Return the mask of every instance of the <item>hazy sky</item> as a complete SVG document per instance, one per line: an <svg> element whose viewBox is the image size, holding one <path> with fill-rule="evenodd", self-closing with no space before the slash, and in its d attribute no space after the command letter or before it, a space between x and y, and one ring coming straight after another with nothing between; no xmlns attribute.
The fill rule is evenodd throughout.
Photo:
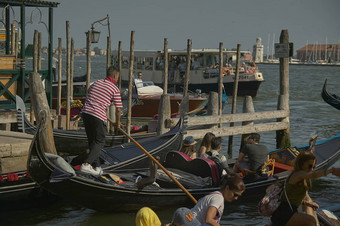
<svg viewBox="0 0 340 226"><path fill-rule="evenodd" d="M308 44L321 43L336 43L340 42L340 0L212 0L99 0L56 0L61 3L54 11L54 46L57 47L57 38L61 37L65 46L66 20L70 21L71 36L75 41L75 48L81 48L86 46L85 31L89 30L92 22L102 18L109 14L111 26L112 49L116 49L118 41L122 41L124 50L128 50L129 46L131 31L135 30L135 50L156 50L163 49L164 38L168 38L169 48L174 49L186 49L187 39L192 39L192 48L218 48L219 42L223 42L224 48L236 48L237 44L241 44L242 50L251 50L257 38L261 36L265 54L267 50L269 36L271 46L275 35L275 42L279 42L279 37L282 29L288 29L290 41L294 43L295 50L304 46L308 40ZM91 45L94 47L106 48L107 27L96 24L95 29L101 31L100 43ZM30 13L26 12L27 18Z"/></svg>

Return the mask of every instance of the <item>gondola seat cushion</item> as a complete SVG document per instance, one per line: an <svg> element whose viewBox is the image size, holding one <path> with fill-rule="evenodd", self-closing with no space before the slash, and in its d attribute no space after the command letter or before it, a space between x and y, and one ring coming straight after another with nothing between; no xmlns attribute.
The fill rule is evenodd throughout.
<svg viewBox="0 0 340 226"><path fill-rule="evenodd" d="M77 175L76 174L73 168L61 157L60 156L49 153L45 153L45 154L48 158L54 165L60 169L73 175Z"/></svg>
<svg viewBox="0 0 340 226"><path fill-rule="evenodd" d="M201 177L210 177L213 179L214 185L218 185L220 178L218 168L215 162L209 159L203 158L199 158L191 159L190 157L183 153L179 151L170 151L166 156L165 162L164 165L166 168L172 168L181 170Z"/></svg>

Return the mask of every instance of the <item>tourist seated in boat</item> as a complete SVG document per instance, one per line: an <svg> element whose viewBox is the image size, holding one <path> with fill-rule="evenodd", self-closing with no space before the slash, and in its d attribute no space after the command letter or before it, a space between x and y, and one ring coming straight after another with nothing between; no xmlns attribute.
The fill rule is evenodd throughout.
<svg viewBox="0 0 340 226"><path fill-rule="evenodd" d="M137 89L140 88L144 87L143 86L142 73L143 72L138 72L137 78L134 79L135 85Z"/></svg>
<svg viewBox="0 0 340 226"><path fill-rule="evenodd" d="M177 68L177 64L175 59L171 59L169 63L169 69L168 67L169 71L169 81L173 81L175 76L175 71Z"/></svg>
<svg viewBox="0 0 340 226"><path fill-rule="evenodd" d="M200 63L196 57L195 57L192 63L192 65L191 65L193 70L199 69L201 67Z"/></svg>
<svg viewBox="0 0 340 226"><path fill-rule="evenodd" d="M229 167L226 156L220 153L222 149L222 141L221 137L214 137L211 142L211 148L212 150L203 154L202 156L203 158L207 158L213 160L220 168L221 174L223 175L228 173L232 173L232 171Z"/></svg>
<svg viewBox="0 0 340 226"><path fill-rule="evenodd" d="M188 156L192 159L195 159L197 155L196 154L196 143L197 143L192 136L189 136L184 139L182 147L180 151L187 155Z"/></svg>
<svg viewBox="0 0 340 226"><path fill-rule="evenodd" d="M260 140L260 135L257 133L252 133L248 138L247 143L241 149L237 160L234 165L233 170L235 172L241 172L245 169L246 169L257 172L259 175L264 173L266 172L262 172L262 168L263 164L269 160L268 150L266 146L261 144L259 144Z"/></svg>
<svg viewBox="0 0 340 226"><path fill-rule="evenodd" d="M216 136L213 133L209 132L207 133L206 133L202 140L199 150L198 155L200 157L207 152L211 151L211 143L212 139Z"/></svg>
<svg viewBox="0 0 340 226"><path fill-rule="evenodd" d="M178 66L179 71L181 79L182 78L183 78L185 74L186 70L186 61L183 59L182 59Z"/></svg>

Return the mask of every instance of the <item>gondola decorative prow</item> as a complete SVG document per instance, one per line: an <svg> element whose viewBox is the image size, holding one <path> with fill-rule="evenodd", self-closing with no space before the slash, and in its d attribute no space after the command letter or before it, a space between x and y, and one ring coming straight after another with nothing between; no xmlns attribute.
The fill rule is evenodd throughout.
<svg viewBox="0 0 340 226"><path fill-rule="evenodd" d="M144 148L127 133L121 128L119 126L118 129L132 141L138 147L154 162L177 184L177 186L183 190L186 194L196 205L197 201L190 193L176 178L172 176L170 172L158 161ZM115 124L115 122L109 118L108 119L111 123Z"/></svg>

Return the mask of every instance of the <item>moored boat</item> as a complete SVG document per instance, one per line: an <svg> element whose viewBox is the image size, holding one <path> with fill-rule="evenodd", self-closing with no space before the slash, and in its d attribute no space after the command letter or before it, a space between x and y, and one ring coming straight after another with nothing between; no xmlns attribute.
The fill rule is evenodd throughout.
<svg viewBox="0 0 340 226"><path fill-rule="evenodd" d="M219 52L219 49L192 49L192 59L189 83L188 88L194 93L198 88L204 93L208 93L212 91L218 92L219 69L217 68ZM142 72L144 80L152 81L157 85L162 87L164 64L163 55L162 51L135 51L135 72ZM178 92L182 90L184 85L183 79L185 72L185 67L182 66L186 58L187 51L181 50L169 50L169 77L168 88ZM239 75L238 96L246 96L244 95L256 96L260 85L264 81L262 73L254 66L249 69L244 69ZM224 65L227 64L223 69L224 73L223 82L225 89L226 95L233 95L234 75L234 71L229 64L231 59L235 57L235 51L223 51L224 57ZM122 79L122 83L128 84L128 77L129 51L123 51L122 54L123 60ZM118 54L117 51L113 51L113 65L118 62L117 58Z"/></svg>
<svg viewBox="0 0 340 226"><path fill-rule="evenodd" d="M69 154L74 155L84 152L88 149L88 141L87 136L85 130L73 130L75 131L70 130L54 129L53 134L55 141L57 151L64 152ZM16 98L16 102L18 126L18 130L30 134L34 134L36 131L36 126L30 123L30 121L26 118L25 113L25 106L21 98L17 96ZM106 137L105 147L106 145L108 147L126 142L126 137L123 135L116 135L108 133L107 132ZM137 140L149 137L155 136L156 134L154 131L149 133L140 133L132 134L132 137Z"/></svg>
<svg viewBox="0 0 340 226"><path fill-rule="evenodd" d="M27 199L30 197L36 197L41 193L40 190L39 186L33 181L25 171L21 171L19 172L14 172L0 175L0 202L2 203L6 203L6 204L19 202L23 200Z"/></svg>
<svg viewBox="0 0 340 226"><path fill-rule="evenodd" d="M335 108L339 110L340 110L340 96L336 95L337 94L329 93L327 90L327 78L326 78L324 83L321 95L324 101Z"/></svg>
<svg viewBox="0 0 340 226"><path fill-rule="evenodd" d="M40 128L36 134L32 142L28 163L28 170L33 179L43 188L57 195L91 209L103 211L113 211L136 210L144 206L155 208L174 206L183 206L192 204L191 201L181 189L177 188L175 184L160 172L157 172L156 182L141 189L136 187L135 182L138 176L144 177L148 175L148 171L144 169L122 170L106 168L103 175L98 177L86 174L76 170L60 157L55 155L45 154L44 146L41 143ZM179 152L174 151L168 154L165 159L164 166L171 171L188 191L197 199L211 192L219 189L216 174L216 165L204 159L191 160ZM339 159L340 155L340 133L336 136L329 139L317 142L315 146L315 155L317 159L316 169L326 169ZM247 198L253 196L261 197L264 192L266 187L277 180L281 181L287 178L292 167L283 163L274 166L274 176L254 181L246 181L246 190L241 198ZM296 147L293 151L297 153L308 149L309 145ZM191 164L187 167L175 168L179 163L184 162ZM272 154L276 152L278 156L286 151L290 152L292 150L280 150L271 151ZM189 173L187 169L191 169Z"/></svg>

